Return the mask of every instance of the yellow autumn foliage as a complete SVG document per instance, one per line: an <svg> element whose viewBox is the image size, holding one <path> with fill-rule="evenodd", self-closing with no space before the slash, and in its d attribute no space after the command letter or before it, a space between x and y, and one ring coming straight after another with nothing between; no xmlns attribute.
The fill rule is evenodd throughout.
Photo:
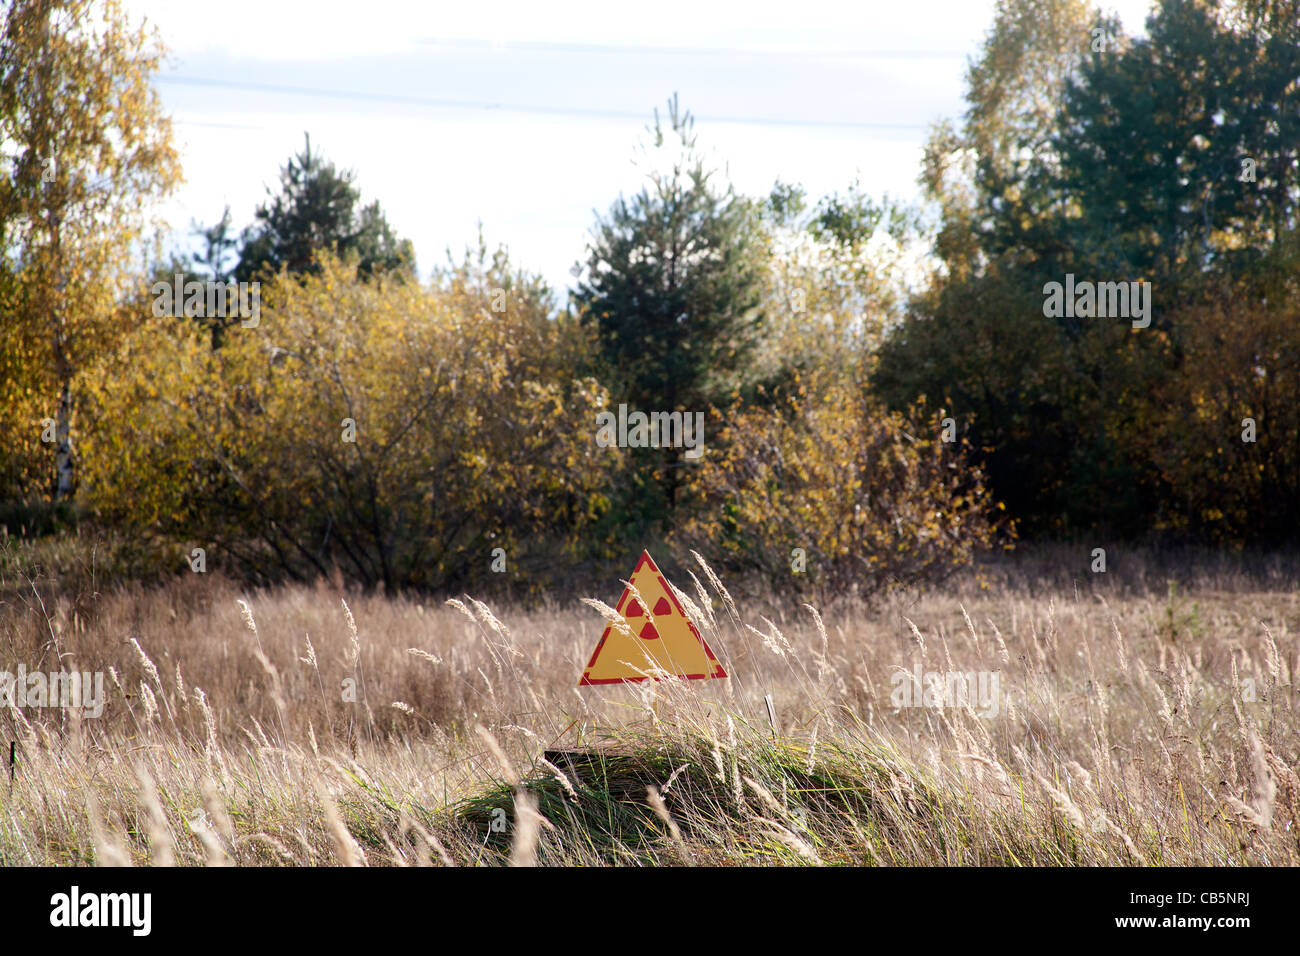
<svg viewBox="0 0 1300 956"><path fill-rule="evenodd" d="M334 567L368 586L454 587L487 573L495 548L503 548L513 570L532 553L547 563L576 542L603 505L591 423L607 398L595 380L574 377L580 331L548 316L543 292L516 277L462 274L434 285L359 280L353 267L326 255L319 276L279 276L263 285L257 326L232 325L221 348L213 349L204 333L173 318L148 319L100 370L91 390L95 427L85 444L87 503L101 519L184 550L199 546L241 575L264 579L332 574ZM489 282L506 283L505 312L491 312Z"/></svg>
<svg viewBox="0 0 1300 956"><path fill-rule="evenodd" d="M983 473L968 462L965 441L943 442L939 423L885 410L862 388L846 382L815 393L796 378L765 406L750 407L720 426L713 457L691 475L691 516L676 539L681 546L707 547L735 571L758 571L775 587L827 596L855 593L865 597L894 588L939 580L998 539L997 509L986 490Z"/></svg>

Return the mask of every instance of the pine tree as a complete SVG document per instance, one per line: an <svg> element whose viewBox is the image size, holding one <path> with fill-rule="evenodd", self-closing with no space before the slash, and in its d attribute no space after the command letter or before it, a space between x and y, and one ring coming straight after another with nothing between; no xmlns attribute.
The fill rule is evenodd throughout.
<svg viewBox="0 0 1300 956"><path fill-rule="evenodd" d="M244 232L239 262L233 273L238 281L250 281L266 268L274 272L283 267L295 274L316 273L311 259L318 250L332 249L341 256L356 255L360 275L367 276L382 272L412 275L415 267L413 248L409 240L397 238L376 201L358 210L360 195L353 171L340 171L318 152L313 152L309 135L302 150L281 169L280 190L256 210L256 222Z"/></svg>
<svg viewBox="0 0 1300 956"><path fill-rule="evenodd" d="M680 110L675 95L668 103L668 127L665 131L657 110L651 132L654 151L677 148L669 169L650 169L647 186L629 200L621 196L595 227L584 275L575 294L586 322L597 327L601 352L612 375L612 393L641 410L702 410L707 405L723 405L746 376L746 361L756 345L761 325L756 207L728 187L715 186L715 174L696 147L693 116Z"/></svg>

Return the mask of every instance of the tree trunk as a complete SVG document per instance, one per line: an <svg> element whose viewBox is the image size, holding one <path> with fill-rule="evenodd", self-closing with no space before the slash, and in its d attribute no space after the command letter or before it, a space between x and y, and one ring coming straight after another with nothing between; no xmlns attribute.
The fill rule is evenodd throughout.
<svg viewBox="0 0 1300 956"><path fill-rule="evenodd" d="M72 400L71 383L66 378L62 384L56 421L56 467L55 502L70 500L75 487L75 465L71 432Z"/></svg>
<svg viewBox="0 0 1300 956"><path fill-rule="evenodd" d="M52 306L51 323L53 327L53 366L60 388L56 422L56 441L54 499L56 503L70 500L75 489L75 463L71 431L73 408L72 383L74 370L68 356L68 332L66 318L66 273L62 258L60 220L56 212L51 218L55 268L60 272L56 282L56 293Z"/></svg>
<svg viewBox="0 0 1300 956"><path fill-rule="evenodd" d="M61 209L50 201L46 193L46 216L49 227L55 277L55 295L51 307L50 319L53 337L53 366L60 389L56 421L56 441L54 499L56 503L71 500L75 487L75 464L71 432L73 408L72 385L73 369L69 360L66 292L68 278L61 245ZM49 69L52 46L50 42L52 8L46 7L42 24L46 55L43 69ZM48 112L51 99L47 101L43 75L37 81L42 114ZM42 191L46 185L42 174Z"/></svg>

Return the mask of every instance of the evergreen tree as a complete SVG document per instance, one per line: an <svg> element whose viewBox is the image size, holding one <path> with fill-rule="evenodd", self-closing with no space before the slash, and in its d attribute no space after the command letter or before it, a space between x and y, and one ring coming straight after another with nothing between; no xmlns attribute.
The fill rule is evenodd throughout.
<svg viewBox="0 0 1300 956"><path fill-rule="evenodd" d="M762 321L761 298L762 243L758 205L735 194L731 187L715 185L714 172L697 149L691 114L680 110L675 96L669 101L667 131L657 111L650 132L652 149L642 151L652 162L646 187L630 199L620 196L605 218L598 220L576 297L583 323L595 327L604 378L614 399L646 413L679 411L687 416L728 405L752 374L748 363L757 344ZM670 524L683 481L681 449L663 447L649 468L634 467L625 472L628 481L619 518L625 532ZM652 163L670 153L667 169Z"/></svg>
<svg viewBox="0 0 1300 956"><path fill-rule="evenodd" d="M249 281L266 267L275 272L283 266L296 275L315 271L311 259L316 250L332 248L341 256L357 255L359 274L366 276L389 271L412 276L415 266L411 241L398 238L385 218L377 201L358 210L359 194L352 171L340 171L311 147L309 135L303 151L290 159L280 174L280 191L258 208L254 225L245 230L238 263L233 274L238 281Z"/></svg>
<svg viewBox="0 0 1300 956"><path fill-rule="evenodd" d="M618 398L644 410L702 410L704 405L723 405L746 377L746 361L756 344L762 320L759 308L761 264L758 254L757 214L755 206L728 187L719 187L697 147L691 113L680 111L675 97L668 103L668 130L663 127L657 110L651 131L654 149L680 147L668 170L650 169L648 186L629 200L621 196L595 228L583 277L574 297L584 310L584 320L597 328L601 351L614 378L613 391Z"/></svg>

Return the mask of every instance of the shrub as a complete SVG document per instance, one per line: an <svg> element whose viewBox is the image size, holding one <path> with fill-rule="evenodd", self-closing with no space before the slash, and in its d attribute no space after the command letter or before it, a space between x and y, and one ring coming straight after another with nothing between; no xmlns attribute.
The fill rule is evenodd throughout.
<svg viewBox="0 0 1300 956"><path fill-rule="evenodd" d="M86 445L89 504L99 516L183 550L202 545L239 574L257 579L305 578L340 571L367 586L448 588L487 575L494 547L505 548L512 571L530 550L554 565L557 550L579 548L583 529L603 508L593 435L594 410L607 402L595 381L570 377L582 342L577 330L549 318L546 288L517 274L461 269L428 289L413 282L358 281L355 267L325 256L319 275L281 276L263 286L261 320L256 328L233 327L220 349L186 324L169 319L147 321L103 370L94 394L97 429ZM506 311L491 311L494 298Z"/></svg>
<svg viewBox="0 0 1300 956"><path fill-rule="evenodd" d="M778 588L835 596L853 590L864 596L903 586L936 581L967 561L976 549L993 544L998 526L981 471L968 463L965 440L943 443L938 421L922 422L915 407L909 415L885 411L859 387L844 385L827 390L819 399L809 395L797 377L770 408L749 408L724 425L691 483L695 510L679 534L678 543L704 549L735 570L759 570ZM803 549L807 572L795 573L795 548Z"/></svg>

